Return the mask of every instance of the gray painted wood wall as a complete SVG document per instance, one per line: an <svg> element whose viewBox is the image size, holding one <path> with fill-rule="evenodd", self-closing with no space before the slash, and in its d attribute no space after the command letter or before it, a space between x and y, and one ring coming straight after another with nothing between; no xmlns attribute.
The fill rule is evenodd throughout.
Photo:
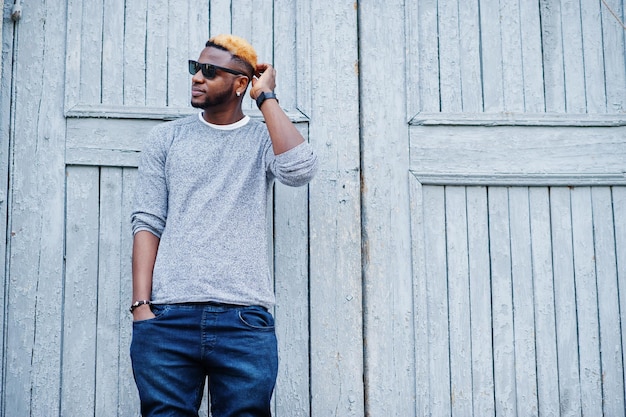
<svg viewBox="0 0 626 417"><path fill-rule="evenodd" d="M185 59L196 57L209 35L229 31L251 39L262 59L276 64L281 105L320 154L320 175L307 187L295 189L276 185L272 207L273 257L281 365L273 406L277 416L624 416L626 332L626 33L610 9L624 22L624 1L522 0L319 1L301 0L109 0L23 1L23 18L14 24L10 18L13 2L3 1L0 109L0 218L2 275L2 367L0 416L136 416L139 408L128 357L132 321L127 312L131 291L129 218L138 152L150 126L190 113ZM260 115L248 101L245 110L255 118Z"/></svg>

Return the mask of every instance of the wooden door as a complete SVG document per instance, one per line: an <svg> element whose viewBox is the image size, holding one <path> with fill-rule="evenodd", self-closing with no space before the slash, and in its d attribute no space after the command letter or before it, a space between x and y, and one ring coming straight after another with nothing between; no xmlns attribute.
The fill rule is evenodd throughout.
<svg viewBox="0 0 626 417"><path fill-rule="evenodd" d="M45 2L24 2L21 21L3 26L2 132L11 138L0 149L2 177L6 169L10 191L7 197L8 236L4 304L2 403L0 415L138 416L138 400L129 362L131 323L128 307L131 295L131 234L129 222L139 149L150 128L155 124L196 112L188 106L190 81L185 60L197 57L209 35L231 32L248 38L256 48L261 60L273 63L279 72L277 93L291 120L322 154L320 175L311 186L295 189L276 185L271 209L275 213L268 229L275 239L272 253L277 301L276 315L281 363L273 407L277 416L363 415L360 275L358 137L356 10L352 2L265 0L260 1L238 0L67 0L60 8ZM261 117L250 99L243 109L253 117ZM205 399L201 415L209 414ZM12 5L4 4L5 17ZM334 50L346 50L338 57Z"/></svg>
<svg viewBox="0 0 626 417"><path fill-rule="evenodd" d="M545 1L539 2L455 1L359 2L363 203L366 392L368 415L441 416L624 415L624 273L626 266L626 183L624 175L626 156L626 82L624 30L602 2ZM623 16L623 1L608 1L612 9Z"/></svg>

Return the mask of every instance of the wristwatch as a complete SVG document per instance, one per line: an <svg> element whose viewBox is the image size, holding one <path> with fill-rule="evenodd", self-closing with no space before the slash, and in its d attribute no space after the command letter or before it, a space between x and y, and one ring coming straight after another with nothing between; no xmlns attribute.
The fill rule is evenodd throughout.
<svg viewBox="0 0 626 417"><path fill-rule="evenodd" d="M261 92L256 99L257 107L260 109L265 100L270 99L275 99L278 103L277 95L273 92Z"/></svg>
<svg viewBox="0 0 626 417"><path fill-rule="evenodd" d="M152 302L148 300L138 300L140 301L136 301L130 306L129 310L131 313L138 307L145 304L150 305L152 304Z"/></svg>

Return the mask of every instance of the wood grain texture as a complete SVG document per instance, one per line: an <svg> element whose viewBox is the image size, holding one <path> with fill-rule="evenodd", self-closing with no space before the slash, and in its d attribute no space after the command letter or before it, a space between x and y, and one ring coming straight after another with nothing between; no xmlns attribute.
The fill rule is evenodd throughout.
<svg viewBox="0 0 626 417"><path fill-rule="evenodd" d="M311 47L311 85L312 103L318 103L311 109L310 140L318 154L320 162L319 173L310 185L311 281L311 412L313 416L359 416L364 414L363 371L363 343L361 259L360 169L358 103L353 96L358 89L357 56L356 8L353 1L323 1L309 3Z"/></svg>
<svg viewBox="0 0 626 417"><path fill-rule="evenodd" d="M399 1L381 3L373 1L359 2L359 26L363 29L360 36L361 54L377 58L360 61L359 72L361 79L361 181L362 227L364 300L365 362L366 414L414 416L415 376L414 361L413 314L410 223L408 177L406 168L408 163L408 127L406 123L406 102L396 94L405 86L405 56L403 52L404 34L402 22L404 18L403 2ZM372 83L365 81L379 78L381 71L389 75L382 82ZM389 104L381 107L381 100Z"/></svg>
<svg viewBox="0 0 626 417"><path fill-rule="evenodd" d="M61 366L60 359L62 314L64 224L64 191L65 175L63 161L64 121L63 115L65 14L38 2L30 5L15 28L9 19L5 20L6 28L15 31L14 46L19 55L16 62L7 57L14 65L12 100L11 141L13 145L9 178L10 190L8 211L7 256L4 266L7 275L4 282L5 300L5 321L2 404L4 415L45 415L50 409L57 410L60 405Z"/></svg>

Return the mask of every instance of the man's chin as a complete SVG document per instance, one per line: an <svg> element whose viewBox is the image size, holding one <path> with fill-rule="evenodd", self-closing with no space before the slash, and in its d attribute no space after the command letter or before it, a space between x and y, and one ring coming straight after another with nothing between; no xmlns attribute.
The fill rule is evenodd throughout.
<svg viewBox="0 0 626 417"><path fill-rule="evenodd" d="M206 104L205 102L197 102L193 100L191 100L191 106L195 108L204 109L205 109L207 105Z"/></svg>

